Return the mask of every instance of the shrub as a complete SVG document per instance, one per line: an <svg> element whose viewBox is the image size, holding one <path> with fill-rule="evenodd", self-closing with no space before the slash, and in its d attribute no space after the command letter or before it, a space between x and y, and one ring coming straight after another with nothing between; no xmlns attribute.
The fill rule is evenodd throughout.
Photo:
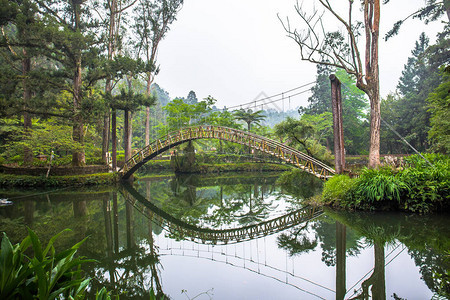
<svg viewBox="0 0 450 300"><path fill-rule="evenodd" d="M403 209L421 213L425 213L433 211L444 211L450 209L450 204L448 199L450 199L450 161L447 156L432 154L425 157L434 165L432 166L417 156L410 157L408 161L410 167L401 172L401 179L410 187L403 203Z"/></svg>
<svg viewBox="0 0 450 300"><path fill-rule="evenodd" d="M57 157L55 154L56 159L53 160L52 165L55 166L60 166L71 165L72 161L72 155L65 155L67 156Z"/></svg>
<svg viewBox="0 0 450 300"><path fill-rule="evenodd" d="M437 211L448 211L450 207L450 160L448 156L437 154L428 154L424 156L434 165L432 165L416 154L405 159L407 168L399 171L386 167L378 169L365 169L361 172L360 177L352 180L342 176L336 176L332 178L325 184L322 197L325 203L339 206L345 208L353 208L365 210L390 210L395 209L421 213L427 213Z"/></svg>
<svg viewBox="0 0 450 300"><path fill-rule="evenodd" d="M352 207L350 195L351 195L350 191L354 188L355 181L350 178L349 176L345 175L336 175L331 178L326 182L325 182L322 194L322 201L328 204L337 205L343 207Z"/></svg>
<svg viewBox="0 0 450 300"><path fill-rule="evenodd" d="M355 187L353 191L352 198L355 199L355 206L364 209L380 209L396 207L399 205L403 195L405 195L407 190L409 190L409 186L403 182L399 176L393 172L392 168L386 167L378 169L369 169L365 168L361 174L360 177L355 180Z"/></svg>

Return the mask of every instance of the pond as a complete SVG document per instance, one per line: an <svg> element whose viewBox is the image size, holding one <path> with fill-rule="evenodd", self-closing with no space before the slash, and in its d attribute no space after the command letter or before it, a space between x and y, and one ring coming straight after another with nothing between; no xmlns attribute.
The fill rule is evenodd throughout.
<svg viewBox="0 0 450 300"><path fill-rule="evenodd" d="M448 273L450 269L450 220L447 215L434 215L424 216L400 213L375 213L347 212L311 207L304 204L305 199L320 194L323 182L310 175L301 176L291 186L279 185L280 172L209 175L161 175L143 176L133 184L92 189L72 188L49 191L0 191L0 198L9 198L14 205L0 207L0 227L15 244L26 236L26 227L33 229L44 242L65 228L73 229L60 237L55 244L58 249L68 248L88 236L78 253L99 262L83 266L87 276L92 277L90 294L105 286L123 299L149 299L148 293L151 288L157 293L175 299L428 299L449 297Z"/></svg>

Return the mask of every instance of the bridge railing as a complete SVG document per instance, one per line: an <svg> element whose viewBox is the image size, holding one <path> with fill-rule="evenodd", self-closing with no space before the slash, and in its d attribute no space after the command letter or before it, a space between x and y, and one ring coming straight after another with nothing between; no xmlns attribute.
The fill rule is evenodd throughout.
<svg viewBox="0 0 450 300"><path fill-rule="evenodd" d="M126 162L120 172L126 173L136 166L145 163L146 158L153 154L168 150L172 146L191 140L206 138L220 139L246 145L254 149L271 154L280 158L286 162L293 164L313 174L318 177L325 178L335 173L334 170L322 162L280 142L248 132L227 127L208 125L199 126L183 128L176 131L172 131L149 144L134 155Z"/></svg>

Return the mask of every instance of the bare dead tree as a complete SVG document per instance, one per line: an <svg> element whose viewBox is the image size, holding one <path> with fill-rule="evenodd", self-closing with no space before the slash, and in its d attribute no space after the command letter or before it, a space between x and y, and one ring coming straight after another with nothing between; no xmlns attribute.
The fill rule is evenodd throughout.
<svg viewBox="0 0 450 300"><path fill-rule="evenodd" d="M356 86L367 94L370 101L370 133L369 166L373 168L380 164L380 124L381 120L380 111L379 77L378 56L380 9L380 0L361 0L364 18L362 22L353 20L353 8L354 0L348 0L348 14L345 18L338 14L335 8L331 6L329 0L317 0L323 8L323 13L316 9L309 15L297 1L295 9L304 27L300 31L292 27L289 18L283 19L279 18L289 38L295 41L300 50L301 59L309 62L344 69L347 73L356 76ZM325 13L329 13L343 27L343 31L328 31L325 27ZM361 53L358 39L362 28L364 28L365 36L364 58Z"/></svg>

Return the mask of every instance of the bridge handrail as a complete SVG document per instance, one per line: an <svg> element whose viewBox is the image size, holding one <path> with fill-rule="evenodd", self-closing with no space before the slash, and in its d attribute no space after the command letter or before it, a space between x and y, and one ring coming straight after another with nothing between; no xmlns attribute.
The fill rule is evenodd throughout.
<svg viewBox="0 0 450 300"><path fill-rule="evenodd" d="M179 130L168 132L168 133L153 141L131 157L130 159L125 162L124 166L119 171L120 173L130 160L136 163L136 159L139 159L142 153L154 148L158 150L158 142L162 149L163 145L167 145L167 141L173 140L173 137L178 137L179 135L182 141L200 138L218 138L214 133L216 132L224 134L224 133L240 135L243 137L247 136L252 137L254 141L264 142L267 146L271 146L274 150L278 148L289 154L293 154L302 159L309 161L335 175L335 171L327 165L320 161L314 158L288 146L280 142L249 132L237 129L222 126L210 125L201 125L195 126L181 128ZM212 132L212 136L201 136L197 135L202 131Z"/></svg>

